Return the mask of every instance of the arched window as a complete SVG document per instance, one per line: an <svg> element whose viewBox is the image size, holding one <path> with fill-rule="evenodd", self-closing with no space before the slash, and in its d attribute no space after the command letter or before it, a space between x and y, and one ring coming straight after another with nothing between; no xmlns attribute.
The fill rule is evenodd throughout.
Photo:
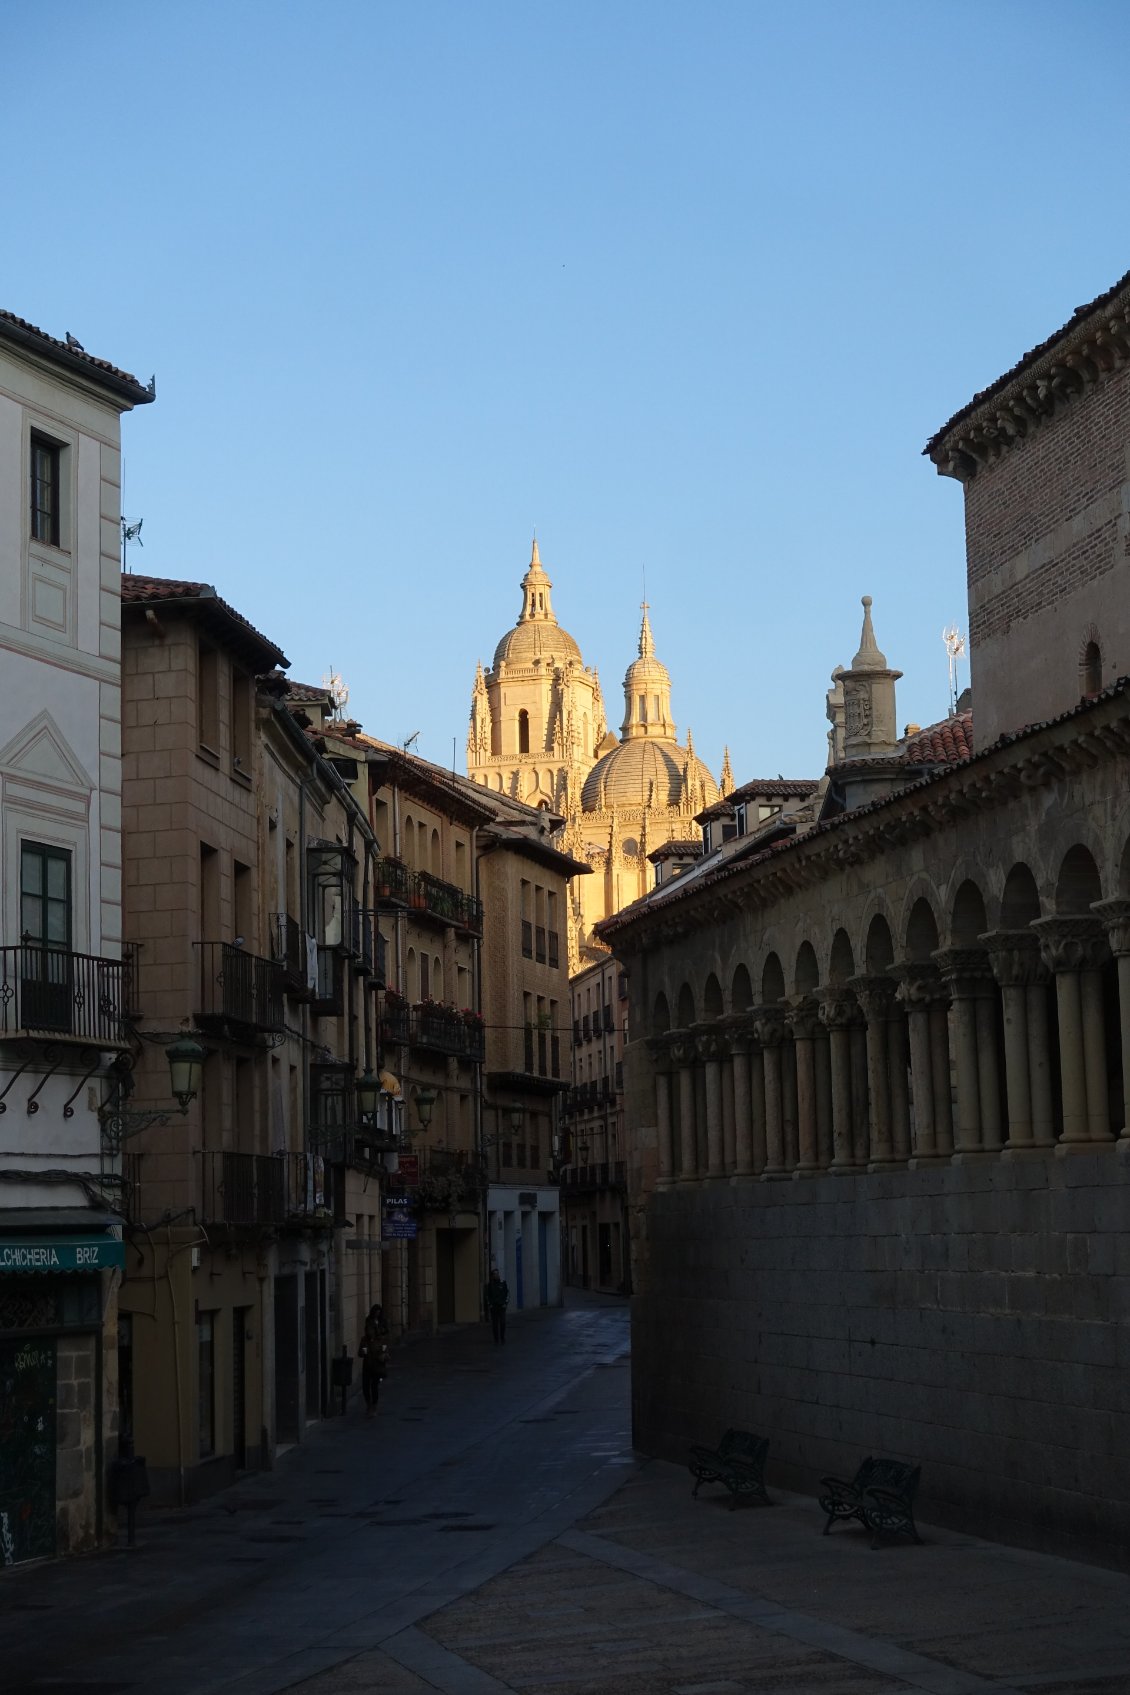
<svg viewBox="0 0 1130 1695"><path fill-rule="evenodd" d="M1097 695L1102 690L1102 658L1100 646L1096 640L1089 640L1084 647L1080 664L1080 681L1082 696L1089 697Z"/></svg>
<svg viewBox="0 0 1130 1695"><path fill-rule="evenodd" d="M529 713L523 708L518 715L518 750L520 754L529 754L530 748Z"/></svg>
<svg viewBox="0 0 1130 1695"><path fill-rule="evenodd" d="M419 962L420 1000L428 1000L431 996L430 973L430 959L426 953L420 953Z"/></svg>

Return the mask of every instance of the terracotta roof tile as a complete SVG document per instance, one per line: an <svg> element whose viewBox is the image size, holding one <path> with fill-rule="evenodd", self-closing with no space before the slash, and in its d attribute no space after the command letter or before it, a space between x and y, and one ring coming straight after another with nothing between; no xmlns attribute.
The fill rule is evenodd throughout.
<svg viewBox="0 0 1130 1695"><path fill-rule="evenodd" d="M52 336L13 313L0 308L0 339L7 338L27 347L36 348L44 355L75 369L88 369L90 374L110 378L110 386L119 391L129 391L128 396L132 404L147 404L155 398L155 385L146 387L131 373Z"/></svg>
<svg viewBox="0 0 1130 1695"><path fill-rule="evenodd" d="M974 751L973 740L972 711L966 711L918 731L905 739L902 760L909 764L954 764L972 756Z"/></svg>
<svg viewBox="0 0 1130 1695"><path fill-rule="evenodd" d="M241 632L252 638L262 651L259 657L260 668L265 671L271 666L285 666L289 663L280 649L233 607L217 595L214 586L204 582L175 579L165 579L129 573L120 576L123 605L152 605L180 601L200 601L202 611L219 612Z"/></svg>
<svg viewBox="0 0 1130 1695"><path fill-rule="evenodd" d="M753 779L734 790L725 798L731 803L740 802L756 795L782 799L793 798L805 798L816 790L819 782L815 779L800 779L792 780L779 778L775 779Z"/></svg>

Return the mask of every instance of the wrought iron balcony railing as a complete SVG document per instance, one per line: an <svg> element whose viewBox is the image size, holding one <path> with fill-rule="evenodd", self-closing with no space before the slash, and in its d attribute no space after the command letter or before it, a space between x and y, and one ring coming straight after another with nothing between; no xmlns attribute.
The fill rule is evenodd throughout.
<svg viewBox="0 0 1130 1695"><path fill-rule="evenodd" d="M278 913L271 916L271 947L273 960L282 967L284 987L288 995L298 999L309 998L313 990L308 971L308 942L297 919L285 913Z"/></svg>
<svg viewBox="0 0 1130 1695"><path fill-rule="evenodd" d="M68 949L27 942L0 949L0 1037L49 1036L54 1040L70 1038L98 1048L126 1048L123 1024L128 1004L129 962L75 953Z"/></svg>
<svg viewBox="0 0 1130 1695"><path fill-rule="evenodd" d="M328 1204L325 1180L325 1161L321 1153L292 1153L269 1155L206 1151L201 1154L200 1222L243 1227L274 1228L293 1222L320 1220L325 1216Z"/></svg>
<svg viewBox="0 0 1130 1695"><path fill-rule="evenodd" d="M378 908L407 907L415 885L415 875L400 859L386 857L377 861L374 876L374 891Z"/></svg>
<svg viewBox="0 0 1130 1695"><path fill-rule="evenodd" d="M225 1023L254 1033L276 1033L284 1030L283 969L279 961L262 958L228 942L204 942L199 944L201 959L200 1003L196 1013L199 1020Z"/></svg>
<svg viewBox="0 0 1130 1695"><path fill-rule="evenodd" d="M410 1008L404 1001L385 1002L382 1018L383 1041L403 1044L471 1061L482 1061L485 1053L485 1034L483 1025L454 1009L433 1005L419 1004Z"/></svg>
<svg viewBox="0 0 1130 1695"><path fill-rule="evenodd" d="M417 878L418 901L414 903L418 910L448 925L481 935L483 914L482 902L454 885L423 871Z"/></svg>

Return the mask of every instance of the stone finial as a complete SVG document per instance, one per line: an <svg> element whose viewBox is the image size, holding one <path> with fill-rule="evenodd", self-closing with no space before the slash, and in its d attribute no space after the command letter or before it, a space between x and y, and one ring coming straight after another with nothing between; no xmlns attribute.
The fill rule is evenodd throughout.
<svg viewBox="0 0 1130 1695"><path fill-rule="evenodd" d="M724 749L724 759L720 777L720 791L724 797L731 793L735 787L733 773L731 765L729 749L727 745Z"/></svg>
<svg viewBox="0 0 1130 1695"><path fill-rule="evenodd" d="M533 536L531 558L530 563L531 567L540 567L540 556L535 532Z"/></svg>
<svg viewBox="0 0 1130 1695"><path fill-rule="evenodd" d="M869 670L884 670L888 667L886 658L878 648L874 632L871 615L872 597L864 594L861 602L864 609L864 614L860 646L852 662L852 671Z"/></svg>
<svg viewBox="0 0 1130 1695"><path fill-rule="evenodd" d="M654 641L649 620L649 604L645 600L642 604L642 617L638 648L639 656L644 657L653 656L655 651Z"/></svg>

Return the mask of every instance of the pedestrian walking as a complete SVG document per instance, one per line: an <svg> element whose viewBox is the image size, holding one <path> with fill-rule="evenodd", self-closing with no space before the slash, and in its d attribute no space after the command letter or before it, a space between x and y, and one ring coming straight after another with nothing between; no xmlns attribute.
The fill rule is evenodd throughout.
<svg viewBox="0 0 1130 1695"><path fill-rule="evenodd" d="M492 1327L492 1336L495 1344L505 1343L506 1335L506 1314L509 1298L508 1284L501 1278L497 1268L493 1268L484 1289L484 1302Z"/></svg>
<svg viewBox="0 0 1130 1695"><path fill-rule="evenodd" d="M389 1354L387 1345L382 1339L371 1316L366 1322L365 1330L358 1347L358 1355L362 1363L361 1379L366 1418L374 1416L378 1409L380 1386L386 1375Z"/></svg>
<svg viewBox="0 0 1130 1695"><path fill-rule="evenodd" d="M374 1327L378 1336L382 1338L387 1338L389 1334L389 1327L381 1302L376 1302L370 1309L368 1316L367 1323Z"/></svg>

